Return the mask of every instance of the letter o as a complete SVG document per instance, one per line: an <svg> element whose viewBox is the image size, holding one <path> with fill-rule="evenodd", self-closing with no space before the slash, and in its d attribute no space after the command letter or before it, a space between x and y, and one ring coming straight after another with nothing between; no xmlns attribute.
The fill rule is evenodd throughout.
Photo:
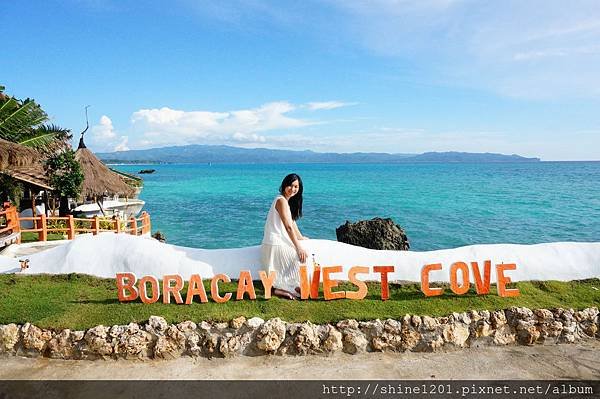
<svg viewBox="0 0 600 399"><path fill-rule="evenodd" d="M450 281L451 289L455 294L460 295L465 294L470 289L469 270L467 264L463 262L456 262L451 265L450 272ZM457 273L458 269L462 271L462 285L458 285L457 277Z"/></svg>
<svg viewBox="0 0 600 399"><path fill-rule="evenodd" d="M157 278L153 276L143 276L138 282L138 289L140 298L142 302L148 304L157 302L159 298L159 284ZM150 283L151 287L151 297L148 297L146 287L146 283Z"/></svg>

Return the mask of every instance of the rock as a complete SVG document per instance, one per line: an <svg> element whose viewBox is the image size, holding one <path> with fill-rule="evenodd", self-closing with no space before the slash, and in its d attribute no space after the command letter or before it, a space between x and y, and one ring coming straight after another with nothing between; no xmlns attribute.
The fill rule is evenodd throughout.
<svg viewBox="0 0 600 399"><path fill-rule="evenodd" d="M235 318L230 321L230 327L234 329L238 329L242 327L245 323L246 322L246 318L244 316L240 316L236 318Z"/></svg>
<svg viewBox="0 0 600 399"><path fill-rule="evenodd" d="M599 328L597 323L598 313L598 308L587 308L574 314L574 318L578 323L579 330L588 337L593 338L597 333Z"/></svg>
<svg viewBox="0 0 600 399"><path fill-rule="evenodd" d="M187 335L188 334L195 331L197 328L197 324L192 321L185 321L178 324L177 323L177 328L183 333Z"/></svg>
<svg viewBox="0 0 600 399"><path fill-rule="evenodd" d="M212 330L213 326L209 322L203 321L197 326L198 329L204 332L208 332Z"/></svg>
<svg viewBox="0 0 600 399"><path fill-rule="evenodd" d="M538 309L533 312L535 316L537 319L538 323L547 323L553 321L554 321L554 317L553 313L549 310L545 309Z"/></svg>
<svg viewBox="0 0 600 399"><path fill-rule="evenodd" d="M422 340L419 345L423 351L428 352L433 352L440 348L444 345L444 341L443 337L439 334L428 334L422 336Z"/></svg>
<svg viewBox="0 0 600 399"><path fill-rule="evenodd" d="M505 324L495 329L493 336L493 344L501 346L503 345L507 345L511 344L515 342L515 334L509 325Z"/></svg>
<svg viewBox="0 0 600 399"><path fill-rule="evenodd" d="M366 350L368 342L365 336L361 331L354 329L347 329L343 331L343 351L350 354L354 354L367 351Z"/></svg>
<svg viewBox="0 0 600 399"><path fill-rule="evenodd" d="M154 343L154 339L152 334L141 329L139 325L135 323L131 323L125 327L122 332L117 338L117 342L114 351L115 355L127 359L146 359L152 357L152 348Z"/></svg>
<svg viewBox="0 0 600 399"><path fill-rule="evenodd" d="M22 345L24 352L23 354L30 356L38 356L44 352L48 343L52 337L52 333L47 330L43 330L29 323L27 323L21 327L22 341Z"/></svg>
<svg viewBox="0 0 600 399"><path fill-rule="evenodd" d="M237 336L231 333L227 333L220 339L219 346L219 352L225 357L233 357L240 348L240 344L239 340Z"/></svg>
<svg viewBox="0 0 600 399"><path fill-rule="evenodd" d="M327 334L322 344L323 351L328 352L335 352L341 350L343 347L342 337L342 333L334 327L330 325L327 325Z"/></svg>
<svg viewBox="0 0 600 399"><path fill-rule="evenodd" d="M444 341L458 347L465 347L470 334L468 325L458 322L453 322L444 325L442 330L442 334Z"/></svg>
<svg viewBox="0 0 600 399"><path fill-rule="evenodd" d="M77 359L81 358L81 352L79 348L80 341L82 340L83 336L80 332L72 333L68 328L57 333L48 343L49 358L62 359Z"/></svg>
<svg viewBox="0 0 600 399"><path fill-rule="evenodd" d="M153 354L154 358L169 359L173 359L179 357L185 349L186 341L185 336L176 326L172 325L167 327L163 334L158 335L153 350Z"/></svg>
<svg viewBox="0 0 600 399"><path fill-rule="evenodd" d="M218 330L227 330L229 327L229 323L225 322L217 322L216 324L215 322L214 328L216 328Z"/></svg>
<svg viewBox="0 0 600 399"><path fill-rule="evenodd" d="M259 327L256 340L258 349L262 350L269 353L274 353L284 341L286 330L286 324L279 318L275 318L267 321Z"/></svg>
<svg viewBox="0 0 600 399"><path fill-rule="evenodd" d="M409 250L409 242L403 229L399 226L391 219L373 218L375 219L351 223L348 221L343 225L336 229L336 235L338 241L353 245L372 249L385 250Z"/></svg>
<svg viewBox="0 0 600 399"><path fill-rule="evenodd" d="M471 320L470 329L470 334L473 339L486 339L485 341L488 341L487 338L493 334L493 328L492 326L491 315L489 311L472 311L469 316Z"/></svg>
<svg viewBox="0 0 600 399"><path fill-rule="evenodd" d="M145 327L146 331L147 331L157 336L165 333L168 328L168 324L165 319L159 316L150 316L149 320Z"/></svg>
<svg viewBox="0 0 600 399"><path fill-rule="evenodd" d="M153 238L162 243L166 243L166 237L162 232L158 231L155 232L155 233L151 235L152 237Z"/></svg>
<svg viewBox="0 0 600 399"><path fill-rule="evenodd" d="M103 357L111 355L113 351L112 341L108 335L109 328L101 325L89 329L85 334L84 337L85 344L84 353L88 358Z"/></svg>
<svg viewBox="0 0 600 399"><path fill-rule="evenodd" d="M506 325L507 321L504 311L498 310L500 311L495 311L491 313L490 318L492 325L493 329L498 329L505 325Z"/></svg>
<svg viewBox="0 0 600 399"><path fill-rule="evenodd" d="M540 331L536 327L535 322L529 320L525 321L520 319L517 324L516 331L516 338L520 344L529 345L533 345L540 337Z"/></svg>
<svg viewBox="0 0 600 399"><path fill-rule="evenodd" d="M561 337L560 335L559 340L560 342L569 343L573 343L577 340L578 336L577 331L577 327L576 323L572 322L563 322L563 328L561 332Z"/></svg>
<svg viewBox="0 0 600 399"><path fill-rule="evenodd" d="M320 352L321 341L315 325L309 322L301 323L298 327L294 327L293 340L294 349L296 354L305 355L311 353L316 353Z"/></svg>
<svg viewBox="0 0 600 399"><path fill-rule="evenodd" d="M335 325L340 329L347 329L345 328L358 329L359 327L359 322L353 319L347 319L345 320L340 321Z"/></svg>
<svg viewBox="0 0 600 399"><path fill-rule="evenodd" d="M418 327L422 324L422 319L420 316L414 315L410 318L410 320L411 324L415 327L417 328Z"/></svg>
<svg viewBox="0 0 600 399"><path fill-rule="evenodd" d="M208 332L204 334L202 341L202 347L205 354L210 358L214 356L217 352L219 348L219 335L215 333Z"/></svg>
<svg viewBox="0 0 600 399"><path fill-rule="evenodd" d="M15 347L19 340L19 327L15 324L10 324L6 325L0 325L0 353L12 353Z"/></svg>
<svg viewBox="0 0 600 399"><path fill-rule="evenodd" d="M401 333L402 329L402 325L398 320L388 319L381 325L380 329L378 325L370 329L371 338L370 340L372 349L376 351L388 351L386 350L396 351L402 349L402 338Z"/></svg>
<svg viewBox="0 0 600 399"><path fill-rule="evenodd" d="M403 319L401 325L401 350L412 350L417 347L419 343L421 338L421 334L417 330L421 323L421 318L417 316L406 315Z"/></svg>
<svg viewBox="0 0 600 399"><path fill-rule="evenodd" d="M505 315L506 313L506 319L508 323L511 327L516 327L519 321L533 322L534 323L536 319L534 316L533 311L527 308L521 307L511 307L510 309L506 310Z"/></svg>
<svg viewBox="0 0 600 399"><path fill-rule="evenodd" d="M438 326L439 328L439 322L434 318L427 316L423 316L422 319L422 329L426 331L434 331Z"/></svg>
<svg viewBox="0 0 600 399"><path fill-rule="evenodd" d="M186 338L186 345L187 353L191 356L200 356L202 353L202 349L201 338L199 334L195 333L193 334L189 334Z"/></svg>
<svg viewBox="0 0 600 399"><path fill-rule="evenodd" d="M265 321L261 318L257 317L254 317L246 321L246 325L251 328L255 329L261 326L264 322Z"/></svg>

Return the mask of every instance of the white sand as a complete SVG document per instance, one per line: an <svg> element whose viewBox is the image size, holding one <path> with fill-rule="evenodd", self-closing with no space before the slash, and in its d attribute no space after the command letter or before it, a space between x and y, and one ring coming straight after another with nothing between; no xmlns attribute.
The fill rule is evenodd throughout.
<svg viewBox="0 0 600 399"><path fill-rule="evenodd" d="M569 280L600 277L600 243L582 243L564 242L528 245L501 244L468 246L459 248L424 252L402 251L377 251L326 240L308 240L303 242L308 253L313 254L321 266L342 265L344 272L332 274L332 278L343 280L347 278L347 270L353 266L394 265L396 271L389 275L390 280L403 280L420 281L420 271L426 263L443 263L443 270L431 272L431 281L449 281L449 270L452 263L458 261L470 262L477 261L483 271L483 260L492 260L492 283L495 279L495 263L517 263L517 270L505 272L513 281L532 280ZM56 274L77 272L102 277L114 277L117 272L134 272L136 276L153 275L160 278L167 274L178 274L187 279L192 274L199 274L205 279L222 272L236 279L240 270L250 270L256 280L260 267L259 246L234 249L198 249L164 244L150 238L122 234L104 233L97 236L86 235L78 237L70 243L28 256L30 268L23 273L45 273ZM0 273L13 273L20 271L18 259L0 256ZM362 280L379 280L379 274L371 273L357 276Z"/></svg>

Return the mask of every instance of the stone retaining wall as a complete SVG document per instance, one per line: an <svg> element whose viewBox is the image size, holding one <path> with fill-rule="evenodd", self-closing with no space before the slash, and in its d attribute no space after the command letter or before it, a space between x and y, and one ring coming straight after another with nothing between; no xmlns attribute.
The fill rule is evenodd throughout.
<svg viewBox="0 0 600 399"><path fill-rule="evenodd" d="M452 314L446 317L413 316L407 315L400 320L393 319L368 321L344 320L334 324L317 325L310 323L287 323L278 318L265 321L257 317L249 319L238 317L227 323L194 322L187 321L174 325L168 324L162 317L152 316L146 324L117 325L110 327L102 325L83 331L41 329L29 323L0 325L0 355L39 356L63 359L86 359L113 358L136 359L169 359L182 356L227 357L239 355L255 356L268 354L295 355L330 353L341 351L352 354L368 351L403 351L426 352L447 349L492 345L496 346L571 343L586 339L600 338L600 320L598 308L589 308L579 311L571 309L535 310L515 307L498 311L474 311Z"/></svg>

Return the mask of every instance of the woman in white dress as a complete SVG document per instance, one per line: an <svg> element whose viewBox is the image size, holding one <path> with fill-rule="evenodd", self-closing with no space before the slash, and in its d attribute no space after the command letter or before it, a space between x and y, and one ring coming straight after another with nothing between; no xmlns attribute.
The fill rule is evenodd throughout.
<svg viewBox="0 0 600 399"><path fill-rule="evenodd" d="M275 271L276 275L273 287L273 295L288 299L294 299L299 297L299 266L306 262L307 254L300 244L301 240L308 239L300 233L296 222L302 215L302 198L303 188L300 176L293 174L289 174L283 180L280 187L280 194L273 201L269 210L265 224L263 241L261 247L261 260L263 268L268 272Z"/></svg>

